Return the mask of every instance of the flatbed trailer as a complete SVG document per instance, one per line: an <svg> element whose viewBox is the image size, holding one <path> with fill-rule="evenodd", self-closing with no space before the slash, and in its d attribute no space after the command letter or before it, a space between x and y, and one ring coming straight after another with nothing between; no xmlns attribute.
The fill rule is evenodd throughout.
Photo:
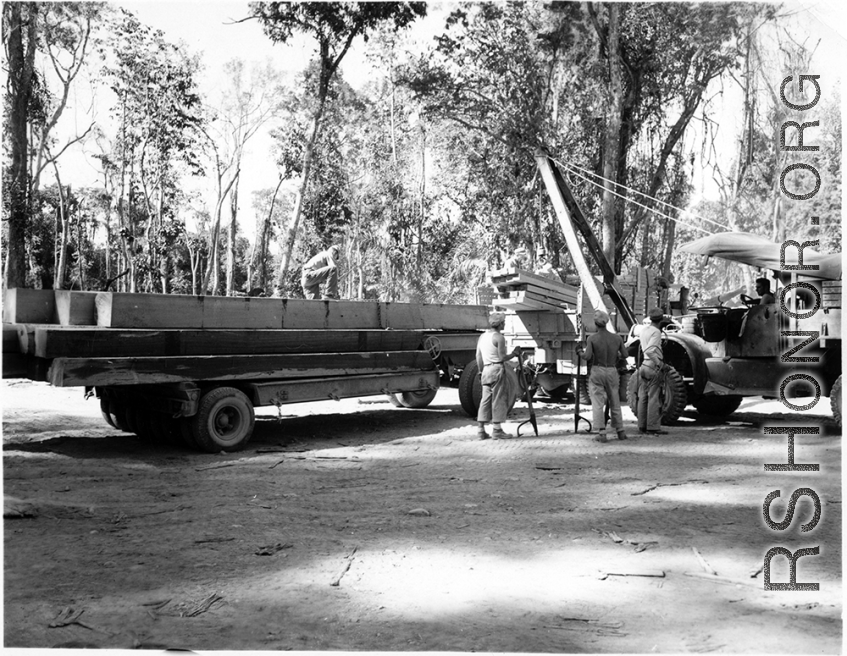
<svg viewBox="0 0 847 656"><path fill-rule="evenodd" d="M3 375L45 381L56 387L84 387L88 396L98 397L104 420L116 428L154 439L172 439L206 452L237 451L249 442L255 422L254 407L386 394L397 407L425 408L434 398L442 380L450 380L472 356L479 333L488 324L486 306L168 295L8 289L4 304L3 347Z"/></svg>

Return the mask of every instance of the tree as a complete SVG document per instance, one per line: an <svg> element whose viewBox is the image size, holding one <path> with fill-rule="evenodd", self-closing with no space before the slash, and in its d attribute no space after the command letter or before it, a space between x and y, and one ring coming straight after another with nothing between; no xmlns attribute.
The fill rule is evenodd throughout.
<svg viewBox="0 0 847 656"><path fill-rule="evenodd" d="M117 100L113 112L119 127L111 160L117 163L118 188L117 205L122 265L129 270L127 283L128 291L136 291L140 281L150 291L157 287L166 292L167 280L161 274L162 258L168 258L168 251L154 248L161 230L168 234L173 231L166 223L174 220L178 178L185 172L199 174L201 170L194 147L194 138L202 123L196 80L199 62L181 48L166 41L162 32L143 25L129 12L122 10L121 19L116 25L110 50L110 59L104 69L105 77Z"/></svg>
<svg viewBox="0 0 847 656"><path fill-rule="evenodd" d="M404 28L426 12L426 5L422 2L401 3L397 2L357 3L317 2L255 2L250 5L252 16L258 18L269 38L276 43L287 43L298 31L314 37L318 43L319 70L314 91L311 128L304 148L300 187L296 198L280 264L278 279L278 291L285 281L302 211L302 202L309 182L315 145L319 134L329 87L340 64L356 37L361 36L367 38L367 33L382 23L389 22L397 29Z"/></svg>
<svg viewBox="0 0 847 656"><path fill-rule="evenodd" d="M234 59L224 64L224 77L226 81L218 107L214 110L212 123L205 132L209 148L212 152L217 197L215 201L215 232L219 234L222 208L225 196L230 197L230 212L229 245L226 269L226 295L234 294L235 250L237 230L238 187L242 162L246 146L253 136L269 121L278 115L287 104L289 99L278 72L269 64L247 68L242 60ZM211 282L212 292L216 293L219 286L217 278L219 254L214 252L205 276L204 288ZM212 246L218 243L213 239Z"/></svg>
<svg viewBox="0 0 847 656"><path fill-rule="evenodd" d="M6 103L4 107L5 130L4 134L8 155L3 167L4 199L4 212L8 225L6 244L6 266L4 274L4 281L7 288L24 286L26 273L25 243L30 213L28 166L29 154L28 123L38 80L34 66L37 34L37 22L41 8L38 2L8 2L3 4L3 35L8 71L6 86Z"/></svg>

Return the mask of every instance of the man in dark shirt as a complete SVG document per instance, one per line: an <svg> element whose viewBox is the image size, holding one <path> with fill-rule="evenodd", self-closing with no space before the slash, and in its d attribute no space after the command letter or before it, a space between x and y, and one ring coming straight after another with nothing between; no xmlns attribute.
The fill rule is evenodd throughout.
<svg viewBox="0 0 847 656"><path fill-rule="evenodd" d="M619 376L616 365L619 359L626 359L627 355L622 337L607 330L606 326L609 321L609 315L600 309L594 313L594 322L598 330L587 339L587 347L577 346L577 352L592 365L589 380L589 395L591 399L594 429L597 433L595 440L599 442L607 442L604 412L607 401L609 403L611 426L616 430L619 440L627 439L623 424L619 392Z"/></svg>

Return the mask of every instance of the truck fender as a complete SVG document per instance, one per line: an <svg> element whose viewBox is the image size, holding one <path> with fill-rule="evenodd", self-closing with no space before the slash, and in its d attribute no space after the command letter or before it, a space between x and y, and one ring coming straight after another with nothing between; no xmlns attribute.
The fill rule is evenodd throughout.
<svg viewBox="0 0 847 656"><path fill-rule="evenodd" d="M705 342L701 337L689 333L669 332L663 347L667 365L669 364L682 374L683 378L691 380L693 394L698 395L702 394L709 376L706 364L706 359L713 356Z"/></svg>

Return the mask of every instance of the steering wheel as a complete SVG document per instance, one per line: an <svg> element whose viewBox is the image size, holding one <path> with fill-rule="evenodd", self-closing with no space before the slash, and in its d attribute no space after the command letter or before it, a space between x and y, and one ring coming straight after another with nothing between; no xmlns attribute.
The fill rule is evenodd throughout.
<svg viewBox="0 0 847 656"><path fill-rule="evenodd" d="M757 304L757 299L753 299L753 298L745 294L741 294L740 299L745 306L749 308L750 307Z"/></svg>

